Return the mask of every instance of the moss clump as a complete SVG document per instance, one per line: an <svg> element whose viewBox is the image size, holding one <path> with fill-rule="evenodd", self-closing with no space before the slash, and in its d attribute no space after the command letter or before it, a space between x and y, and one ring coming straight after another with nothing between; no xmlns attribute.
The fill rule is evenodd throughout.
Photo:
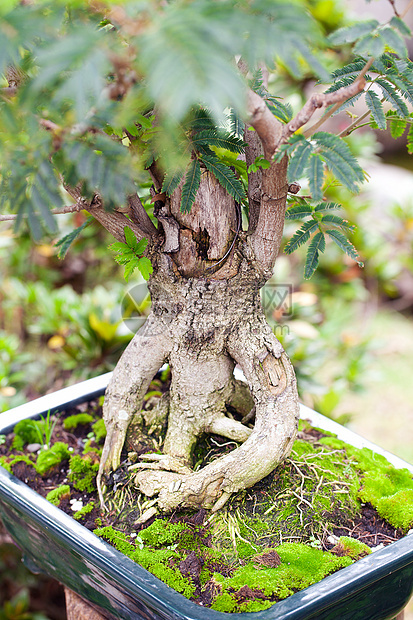
<svg viewBox="0 0 413 620"><path fill-rule="evenodd" d="M95 506L95 502L91 501L82 508L73 514L73 518L77 520L79 520L86 516L88 514L93 510Z"/></svg>
<svg viewBox="0 0 413 620"><path fill-rule="evenodd" d="M22 450L26 444L37 443L43 443L44 424L44 420L37 420L25 419L17 423L14 428L15 437L13 438L12 448L16 450Z"/></svg>
<svg viewBox="0 0 413 620"><path fill-rule="evenodd" d="M38 455L36 463L36 469L39 474L43 475L55 466L59 465L62 461L70 459L70 453L66 444L62 442L56 442L50 449L46 450L42 450Z"/></svg>
<svg viewBox="0 0 413 620"><path fill-rule="evenodd" d="M196 588L189 577L184 577L175 565L181 560L179 555L175 550L167 549L158 549L142 544L138 547L135 543L128 540L128 536L122 532L114 530L110 525L106 527L100 528L94 530L95 534L107 540L120 551L174 589L189 599L194 593ZM137 541L141 543L142 537L137 537ZM167 524L163 521L164 526L169 526L172 524Z"/></svg>
<svg viewBox="0 0 413 620"><path fill-rule="evenodd" d="M283 599L298 591L307 587L340 569L351 564L353 560L349 557L338 557L331 553L322 551L301 543L284 543L275 548L281 562L277 566L267 568L253 560L236 570L231 577L224 577L218 573L214 574L214 580L219 587L220 593L215 599L212 608L218 611L236 612L251 611L256 611L267 608L277 600ZM266 600L240 602L240 591L246 585L254 591L258 591Z"/></svg>
<svg viewBox="0 0 413 620"><path fill-rule="evenodd" d="M70 498L70 485L62 485L54 489L47 494L46 499L55 506L59 506L62 499L66 499Z"/></svg>
<svg viewBox="0 0 413 620"><path fill-rule="evenodd" d="M63 425L66 430L74 430L80 425L85 425L90 424L94 420L93 416L87 413L80 413L69 416L64 420Z"/></svg>
<svg viewBox="0 0 413 620"><path fill-rule="evenodd" d="M172 545L180 541L180 535L186 530L188 530L188 526L184 523L170 523L161 519L156 519L151 525L139 533L139 536L143 542L156 548L164 546Z"/></svg>
<svg viewBox="0 0 413 620"><path fill-rule="evenodd" d="M74 455L70 457L68 478L76 489L82 491L86 491L90 493L96 490L96 486L95 481L99 466L98 462L94 462L90 455L82 456L78 455Z"/></svg>
<svg viewBox="0 0 413 620"><path fill-rule="evenodd" d="M413 488L398 491L392 495L381 498L377 503L377 510L380 516L385 519L395 527L400 528L405 532L412 528L413 522Z"/></svg>
<svg viewBox="0 0 413 620"><path fill-rule="evenodd" d="M365 544L358 540L354 539L350 537L343 536L339 538L337 545L330 551L337 555L343 556L347 556L356 561L367 555L371 554L371 549Z"/></svg>
<svg viewBox="0 0 413 620"><path fill-rule="evenodd" d="M10 463L9 458L5 456L0 456L0 466L1 466L7 471L10 473L12 473L12 471Z"/></svg>
<svg viewBox="0 0 413 620"><path fill-rule="evenodd" d="M101 442L106 436L106 429L105 424L103 418L101 418L95 422L92 426L92 430L95 436L95 439L97 443Z"/></svg>
<svg viewBox="0 0 413 620"><path fill-rule="evenodd" d="M26 455L20 455L13 457L11 461L9 463L12 468L16 464L20 462L23 462L28 465L36 469L36 464Z"/></svg>

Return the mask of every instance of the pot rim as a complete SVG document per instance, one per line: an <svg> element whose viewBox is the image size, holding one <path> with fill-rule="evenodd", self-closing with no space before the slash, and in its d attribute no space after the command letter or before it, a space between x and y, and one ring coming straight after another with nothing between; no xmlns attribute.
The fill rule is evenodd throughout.
<svg viewBox="0 0 413 620"><path fill-rule="evenodd" d="M170 618L193 620L217 620L234 615L202 607L184 597L95 535L82 525L34 491L0 466L0 492L14 505L24 509L38 522L46 523L48 529L68 541L80 552L88 551L88 559L111 574L130 594L153 606ZM332 606L337 601L366 588L386 575L413 563L413 533L403 538L308 587L275 604L271 608L258 612L244 612L236 614L236 618L252 620L273 620L281 618L288 620L301 618L304 611L312 614ZM52 393L0 414L0 433L8 432L18 421L27 418L34 418L50 411L54 413L103 394L112 374L107 373ZM406 468L413 473L413 466L346 428L305 406L300 404L302 418L323 429L337 434L338 438L361 448L367 447L384 456L397 467Z"/></svg>

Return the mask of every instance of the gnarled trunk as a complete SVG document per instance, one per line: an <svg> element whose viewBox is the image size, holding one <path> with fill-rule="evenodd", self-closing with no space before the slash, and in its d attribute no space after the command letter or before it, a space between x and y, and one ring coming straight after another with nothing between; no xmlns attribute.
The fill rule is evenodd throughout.
<svg viewBox="0 0 413 620"><path fill-rule="evenodd" d="M99 482L105 469L118 467L127 428L135 415L139 417L145 392L156 371L165 361L172 367L169 397L163 399L163 415L167 416L167 431L161 455L151 454L142 458L136 480L139 489L148 496L157 495L158 507L167 511L179 506L220 508L232 492L249 487L267 475L289 454L296 432L298 420L298 403L294 373L290 362L266 321L260 304L260 289L271 274L281 235L287 189L285 161L272 167L272 183L264 182L265 193L263 200L278 212L271 219L259 212L252 235L241 232L239 207L210 174L204 171L196 201L190 214L179 213L180 187L169 201L158 206L159 220L163 226L164 238L152 247L154 270L150 283L152 310L147 322L134 338L118 363L106 394L104 416L108 431L102 458ZM239 447L196 472L192 471L192 454L197 441L204 433L216 433L240 443ZM253 429L229 417L226 407L229 403L246 415L254 406L255 424ZM234 364L239 364L244 372L250 392L245 395L245 390L233 377Z"/></svg>

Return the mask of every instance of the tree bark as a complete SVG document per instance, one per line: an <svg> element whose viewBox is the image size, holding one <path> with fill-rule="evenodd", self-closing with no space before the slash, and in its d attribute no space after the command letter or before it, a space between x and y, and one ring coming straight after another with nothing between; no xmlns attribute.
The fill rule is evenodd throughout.
<svg viewBox="0 0 413 620"><path fill-rule="evenodd" d="M151 247L150 254L155 269L149 283L152 301L152 310L147 322L123 354L107 390L104 407L104 417L108 433L103 452L98 479L99 490L104 472L118 466L127 430L133 418L141 424L145 418L141 411L143 396L153 376L165 361L170 364L172 380L168 397L163 398L153 417L167 417L167 430L163 445L163 454L143 455L136 468L135 482L140 491L150 497L157 496L157 507L167 512L179 507L219 509L232 493L251 486L271 472L290 452L297 430L299 409L294 372L288 358L266 322L260 303L260 289L271 275L281 241L287 193L287 158L262 172L250 202L253 206L249 233L240 230L240 213L233 199L207 170L202 171L200 186L190 213L182 213L180 209L182 182L170 198L161 195L155 207L165 236L162 249ZM282 137L281 126L258 95L250 93L250 122L262 145L262 150L255 136L249 143L249 160L261 151L270 162ZM238 448L198 470L193 472L192 454L197 441L206 433L217 433L238 443ZM253 429L227 416L227 406L238 407L243 420L247 421L256 416ZM249 388L247 395L232 376L236 362L243 369ZM157 193L160 186L159 171L154 168L151 172Z"/></svg>

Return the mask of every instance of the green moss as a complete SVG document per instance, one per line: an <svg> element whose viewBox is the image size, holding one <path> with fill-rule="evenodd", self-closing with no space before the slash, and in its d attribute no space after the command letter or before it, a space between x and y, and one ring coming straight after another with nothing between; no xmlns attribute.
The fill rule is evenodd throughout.
<svg viewBox="0 0 413 620"><path fill-rule="evenodd" d="M96 440L97 443L101 442L106 436L106 429L105 424L103 418L101 418L95 422L92 426L92 430L95 436Z"/></svg>
<svg viewBox="0 0 413 620"><path fill-rule="evenodd" d="M182 533L186 530L188 530L188 525L181 523L170 523L167 521L161 519L157 519L148 527L139 533L139 537L146 543L156 548L157 547L172 545L178 542ZM190 539L194 539L192 535Z"/></svg>
<svg viewBox="0 0 413 620"><path fill-rule="evenodd" d="M275 548L281 562L278 566L271 568L264 568L263 565L253 560L236 570L231 577L225 577L216 573L214 577L215 582L219 584L221 592L216 598L212 607L217 610L234 612L249 611L265 609L274 603L270 601L258 601L243 603L237 602L237 593L246 583L252 590L259 590L268 598L284 599L295 592L305 588L344 567L350 565L353 560L349 557L338 557L331 553L322 551L300 543L284 543Z"/></svg>
<svg viewBox="0 0 413 620"><path fill-rule="evenodd" d="M23 462L32 467L35 468L35 463L26 455L20 455L13 457L11 461L9 463L12 468L15 464L19 462Z"/></svg>
<svg viewBox="0 0 413 620"><path fill-rule="evenodd" d="M12 473L12 471L9 458L6 456L0 456L0 465L10 473Z"/></svg>
<svg viewBox="0 0 413 620"><path fill-rule="evenodd" d="M100 457L102 453L102 448L99 448L91 444L95 441L91 439L88 439L85 444L84 448L82 452L85 455L89 453L94 453L98 455Z"/></svg>
<svg viewBox="0 0 413 620"><path fill-rule="evenodd" d="M380 516L384 518L396 528L400 528L405 532L412 528L413 524L413 488L396 491L393 495L381 498L377 503L377 510Z"/></svg>
<svg viewBox="0 0 413 620"><path fill-rule="evenodd" d="M72 430L76 429L80 425L85 425L90 424L94 420L93 416L87 413L80 413L69 416L64 420L63 425L66 430Z"/></svg>
<svg viewBox="0 0 413 620"><path fill-rule="evenodd" d="M168 549L156 549L143 545L142 549L129 540L127 535L122 532L117 531L109 526L93 530L95 534L109 541L120 551L174 589L189 598L195 593L195 587L189 578L183 576L179 570L173 566L175 559L175 564L180 560L180 556L176 551ZM141 532L139 538L142 540L141 534L145 532ZM167 524L170 525L179 525L177 524Z"/></svg>
<svg viewBox="0 0 413 620"><path fill-rule="evenodd" d="M229 613L235 612L236 608L237 602L229 593L225 592L225 593L219 595L215 597L214 603L210 606L213 610Z"/></svg>
<svg viewBox="0 0 413 620"><path fill-rule="evenodd" d="M371 549L365 544L358 540L348 537L343 536L339 538L337 545L341 547L344 554L354 560L360 559L371 553Z"/></svg>
<svg viewBox="0 0 413 620"><path fill-rule="evenodd" d="M70 485L62 485L54 489L47 494L46 499L55 506L59 506L60 502L63 498L70 498Z"/></svg>
<svg viewBox="0 0 413 620"><path fill-rule="evenodd" d="M55 466L59 465L62 461L70 459L70 453L66 444L62 442L56 442L51 448L47 450L43 450L38 454L36 464L36 469L39 474L43 475Z"/></svg>
<svg viewBox="0 0 413 620"><path fill-rule="evenodd" d="M84 456L74 455L70 457L68 478L76 489L82 491L86 491L90 493L97 489L95 482L97 473L99 468L99 464L93 461L89 455Z"/></svg>
<svg viewBox="0 0 413 620"><path fill-rule="evenodd" d="M82 508L76 512L74 513L73 518L77 520L79 520L86 516L88 514L93 510L95 506L95 502L91 501Z"/></svg>
<svg viewBox="0 0 413 620"><path fill-rule="evenodd" d="M35 443L42 443L42 437L44 426L44 420L38 420L25 419L17 423L14 428L15 437L13 438L12 448L18 450L22 450L26 444Z"/></svg>

